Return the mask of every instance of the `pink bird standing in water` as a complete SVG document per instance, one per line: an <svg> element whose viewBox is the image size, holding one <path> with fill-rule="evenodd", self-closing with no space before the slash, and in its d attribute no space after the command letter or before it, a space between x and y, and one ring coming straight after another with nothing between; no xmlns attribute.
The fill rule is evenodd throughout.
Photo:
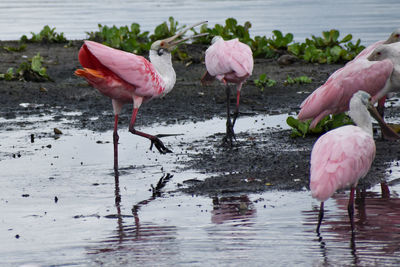
<svg viewBox="0 0 400 267"><path fill-rule="evenodd" d="M162 142L158 137L139 131L134 128L136 118L138 110L142 103L149 101L154 98L161 97L165 95L172 90L176 80L176 75L172 65L171 55L170 51L179 44L191 38L205 35L203 34L196 35L179 40L176 39L190 29L207 22L201 22L193 25L173 36L167 39L155 41L151 46L149 54L150 62L141 56L115 49L109 47L92 41L85 41L79 52L79 60L83 68L75 71L75 75L83 77L89 82L89 84L97 89L103 94L111 98L115 118L114 123L113 144L114 142L114 169L118 170L118 143L119 137L117 132L118 118L123 105L127 103L133 103L133 111L129 127L129 131L134 134L147 138L151 141L150 150L154 144L161 154L172 152L170 149L166 148Z"/></svg>
<svg viewBox="0 0 400 267"><path fill-rule="evenodd" d="M215 36L212 40L212 45L205 51L205 62L207 70L201 80L203 84L209 84L216 78L222 82L226 86L227 104L226 140L232 146L232 138L235 137L233 129L237 118L239 114L239 105L241 88L243 84L252 73L254 64L253 59L252 52L249 46L236 39L225 41L219 36ZM237 85L236 89L237 93L236 109L233 117L233 121L231 121L230 106L230 89L228 83L233 83Z"/></svg>
<svg viewBox="0 0 400 267"><path fill-rule="evenodd" d="M318 224L316 231L318 234L323 217L324 209L324 202L332 196L337 190L351 187L348 209L352 232L354 229L354 191L360 178L363 178L368 172L375 156L376 149L373 137L371 118L368 109L372 112L377 112L370 102L370 95L363 91L359 91L351 98L349 115L357 126L349 125L334 129L323 135L317 140L313 147L311 155L310 180L310 187L312 196L321 202Z"/></svg>

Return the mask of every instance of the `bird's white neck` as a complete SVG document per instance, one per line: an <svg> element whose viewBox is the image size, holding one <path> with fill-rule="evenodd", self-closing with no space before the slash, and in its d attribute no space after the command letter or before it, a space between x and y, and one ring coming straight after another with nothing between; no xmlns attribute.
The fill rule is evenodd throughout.
<svg viewBox="0 0 400 267"><path fill-rule="evenodd" d="M172 63L171 55L170 53L166 51L161 55L159 55L157 51L153 50L150 50L149 58L158 73L161 77L165 84L165 90L162 95L164 95L171 91L176 81L176 74L173 68Z"/></svg>
<svg viewBox="0 0 400 267"><path fill-rule="evenodd" d="M362 129L370 135L373 136L372 123L372 121L368 110L365 104L361 103L361 101L353 101L353 98L351 102L350 101L350 106L349 115L352 119L356 125Z"/></svg>

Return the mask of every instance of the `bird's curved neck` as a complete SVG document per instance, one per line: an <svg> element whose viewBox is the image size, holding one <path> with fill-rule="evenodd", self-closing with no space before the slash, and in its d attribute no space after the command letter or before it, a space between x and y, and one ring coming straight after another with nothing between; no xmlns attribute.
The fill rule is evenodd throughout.
<svg viewBox="0 0 400 267"><path fill-rule="evenodd" d="M151 62L162 79L164 81L165 85L165 89L164 94L165 94L172 90L176 81L176 74L173 68L172 63L171 54L168 52L164 52L162 56L158 55L157 51L151 50L150 51L149 57Z"/></svg>
<svg viewBox="0 0 400 267"><path fill-rule="evenodd" d="M372 121L368 110L366 106L361 104L356 107L354 106L350 106L349 116L350 116L356 125L362 129L367 133L373 137Z"/></svg>

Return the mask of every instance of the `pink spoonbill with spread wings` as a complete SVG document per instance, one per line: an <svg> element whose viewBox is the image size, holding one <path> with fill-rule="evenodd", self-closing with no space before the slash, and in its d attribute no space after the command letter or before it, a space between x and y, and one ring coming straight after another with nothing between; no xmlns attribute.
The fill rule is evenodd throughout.
<svg viewBox="0 0 400 267"><path fill-rule="evenodd" d="M347 64L341 69L337 71L321 86L303 101L298 117L301 120L312 119L311 128L315 127L322 118L330 114L336 114L349 110L349 102L352 96L356 91L361 90L369 93L372 97L373 104L380 99L383 99L381 109L383 114L383 104L387 93L400 88L400 42L390 44L383 44L379 46L366 58L362 57ZM397 139L400 137L385 124L381 124L382 130L385 137L389 139Z"/></svg>
<svg viewBox="0 0 400 267"><path fill-rule="evenodd" d="M189 29L207 22L201 22L190 26L172 37L162 40L155 41L151 46L149 54L150 62L141 56L115 49L109 47L92 41L85 41L79 52L79 60L83 68L75 71L75 75L83 77L88 81L90 85L96 88L103 94L111 98L115 118L114 123L113 144L114 142L114 169L118 170L118 141L119 137L117 132L118 118L123 105L127 103L133 103L133 111L129 127L129 131L134 134L147 138L151 141L151 147L154 145L160 153L167 153L172 151L165 147L161 140L157 137L137 130L134 127L138 110L141 104L155 98L163 96L172 90L176 80L176 75L172 65L171 56L170 52L174 47L188 39L204 35L200 34L178 40L178 38L185 34Z"/></svg>
<svg viewBox="0 0 400 267"><path fill-rule="evenodd" d="M215 36L212 40L212 45L205 51L205 62L207 70L201 80L203 84L209 84L216 78L221 81L226 86L227 104L226 140L232 146L232 138L235 137L233 129L237 118L239 114L239 105L241 88L243 84L252 73L254 64L253 59L252 52L249 46L236 39L225 41L219 36ZM235 83L237 86L236 90L237 92L236 109L233 117L233 121L231 121L230 106L230 89L228 83Z"/></svg>
<svg viewBox="0 0 400 267"><path fill-rule="evenodd" d="M362 91L358 91L351 97L349 114L357 126L347 125L330 131L319 138L314 145L311 154L310 181L310 187L312 196L321 202L318 225L316 230L318 234L323 217L324 209L324 202L332 196L336 190L351 187L351 191L348 206L348 211L352 232L354 229L354 191L360 178L363 178L368 172L375 156L376 147L373 137L371 118L368 109L377 113L377 111L372 105L370 101L370 95L366 92Z"/></svg>

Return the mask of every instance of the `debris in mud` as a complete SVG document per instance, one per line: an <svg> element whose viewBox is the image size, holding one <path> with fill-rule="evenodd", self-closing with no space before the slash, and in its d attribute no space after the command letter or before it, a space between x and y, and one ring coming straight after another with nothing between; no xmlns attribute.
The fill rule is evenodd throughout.
<svg viewBox="0 0 400 267"><path fill-rule="evenodd" d="M62 131L57 128L54 128L54 134L58 135L63 134Z"/></svg>

